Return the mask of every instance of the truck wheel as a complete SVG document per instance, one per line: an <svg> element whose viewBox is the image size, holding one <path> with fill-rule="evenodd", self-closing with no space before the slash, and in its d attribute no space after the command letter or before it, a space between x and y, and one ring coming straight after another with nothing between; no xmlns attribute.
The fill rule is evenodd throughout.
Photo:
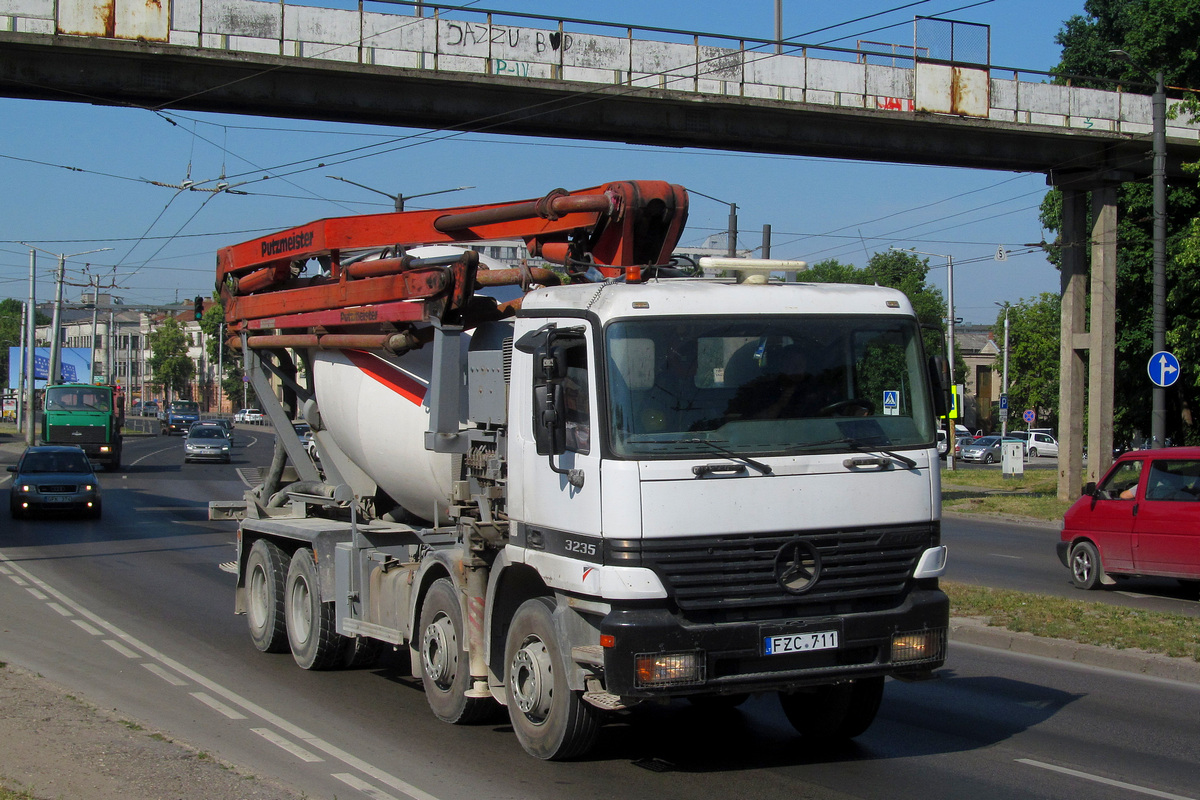
<svg viewBox="0 0 1200 800"><path fill-rule="evenodd" d="M1088 590L1098 588L1104 576L1104 572L1098 551L1092 543L1087 541L1082 541L1077 543L1071 548L1069 561L1072 574L1072 582L1077 588Z"/></svg>
<svg viewBox="0 0 1200 800"><path fill-rule="evenodd" d="M378 659L382 651L382 642L360 635L355 637L345 637L342 661L342 666L348 669L365 668L375 663Z"/></svg>
<svg viewBox="0 0 1200 800"><path fill-rule="evenodd" d="M252 640L258 651L276 653L287 652L288 646L284 605L285 586L287 574L287 554L270 540L258 539L252 547L246 563L247 620Z"/></svg>
<svg viewBox="0 0 1200 800"><path fill-rule="evenodd" d="M336 632L334 602L321 602L319 577L311 549L301 547L292 557L288 571L284 599L286 610L286 625L288 641L295 660L303 669L320 670L338 666L342 658L343 638Z"/></svg>
<svg viewBox="0 0 1200 800"><path fill-rule="evenodd" d="M487 718L495 707L492 698L468 698L465 693L471 688L469 661L464 644L466 639L458 596L450 580L442 578L434 582L426 596L422 606L419 626L422 681L428 704L438 718L452 724L472 724Z"/></svg>
<svg viewBox="0 0 1200 800"><path fill-rule="evenodd" d="M600 724L597 711L582 700L581 692L569 690L566 666L562 658L552 618L553 599L541 597L526 601L520 606L512 620L506 642L505 654L508 712L515 732L523 748L531 755L544 760L564 760L584 755L598 739Z"/></svg>
<svg viewBox="0 0 1200 800"><path fill-rule="evenodd" d="M884 684L883 676L856 680L848 683L821 686L791 693L779 693L780 702L789 721L801 735L816 740L847 740L862 734L870 727L880 707Z"/></svg>

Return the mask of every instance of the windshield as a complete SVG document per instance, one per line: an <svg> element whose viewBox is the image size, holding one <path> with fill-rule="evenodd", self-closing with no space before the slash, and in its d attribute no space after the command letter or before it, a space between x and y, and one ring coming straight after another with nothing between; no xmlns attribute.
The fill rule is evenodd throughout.
<svg viewBox="0 0 1200 800"><path fill-rule="evenodd" d="M86 456L82 453L57 452L51 453L40 452L28 454L20 466L20 472L25 474L36 473L68 473L83 474L93 472Z"/></svg>
<svg viewBox="0 0 1200 800"><path fill-rule="evenodd" d="M47 389L46 400L46 409L50 411L110 411L110 391L99 387L51 387Z"/></svg>
<svg viewBox="0 0 1200 800"><path fill-rule="evenodd" d="M935 432L919 333L915 320L902 317L807 317L710 318L613 322L606 330L606 340L611 447L618 457L660 457L711 453L715 444L739 454L787 454L854 449L861 446L896 448L932 446Z"/></svg>
<svg viewBox="0 0 1200 800"><path fill-rule="evenodd" d="M187 401L172 401L170 405L170 409L172 412L183 413L199 413L199 406L197 402Z"/></svg>

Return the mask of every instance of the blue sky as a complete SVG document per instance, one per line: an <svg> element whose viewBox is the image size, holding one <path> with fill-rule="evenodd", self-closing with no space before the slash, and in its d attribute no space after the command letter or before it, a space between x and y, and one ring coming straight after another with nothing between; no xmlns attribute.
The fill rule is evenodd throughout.
<svg viewBox="0 0 1200 800"><path fill-rule="evenodd" d="M333 174L390 192L412 195L471 184L475 189L410 201L409 208L512 200L538 196L555 187L578 188L629 178L665 179L738 205L741 245L758 246L763 224L773 227L773 257L816 261L831 257L861 266L872 253L894 246L954 256L956 315L969 323L992 323L999 303L1058 291L1058 274L1042 255L1020 245L1042 239L1036 211L1046 186L1042 175L489 136L477 133L255 183L249 196L182 193L143 180L175 183L227 175L259 174L296 159L317 159L352 148L412 134L414 130L181 112L166 117L145 110L0 99L0 170L6 190L0 203L0 297L26 298L29 252L20 241L66 255L108 246L112 250L67 259L69 282L95 280L130 303L162 303L211 293L217 248L319 218L388 210L388 199L326 177ZM783 0L783 34L801 41L853 47L856 39L911 43L913 15L922 14L991 25L992 64L1029 70L1047 70L1059 60L1054 37L1066 19L1082 12L1083 0L995 0L965 8L971 0L929 0L903 9L904 1L819 3ZM477 5L515 11L765 38L774 34L774 0L665 2L485 0ZM726 228L728 206L694 195L684 243L695 245ZM38 300L50 297L55 257L38 253ZM931 257L931 282L946 291L945 258ZM820 33L808 33L891 9L897 10ZM999 245L1013 251L1006 263L991 260ZM67 286L67 299L77 299L80 289Z"/></svg>

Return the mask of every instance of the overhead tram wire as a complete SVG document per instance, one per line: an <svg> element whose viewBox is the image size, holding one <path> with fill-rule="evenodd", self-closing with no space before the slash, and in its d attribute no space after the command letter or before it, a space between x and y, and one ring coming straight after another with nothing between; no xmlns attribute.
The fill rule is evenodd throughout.
<svg viewBox="0 0 1200 800"><path fill-rule="evenodd" d="M440 142L459 137L469 133L478 133L495 127L499 123L483 124L495 119L509 121L516 115L524 114L523 119L529 119L604 99L634 95L646 87L631 87L610 92L607 84L589 90L515 109L509 109L502 113L480 117L465 123L468 127L453 132L443 128L428 129L420 134L399 137L391 142L400 146L369 155L381 155L405 149L424 142L413 143L411 139L427 136L429 130L440 132L445 135L427 138L427 143ZM385 143L373 144L303 160L286 163L260 171L271 172L321 159L323 162L321 166L314 166L273 176L273 179L356 160L369 156L357 156L353 158L346 158L330 163L327 159L332 159L371 148L384 147ZM720 60L720 55L683 65L687 67L698 67ZM751 48L746 48L748 52L757 51L777 43L773 40L754 40L761 42ZM655 75L666 79L667 84L689 79L687 76L672 76L664 72ZM885 14L908 7L913 4L906 4L862 18L864 19ZM794 49L801 49L806 46L792 41L798 37L792 36L781 41L791 44ZM153 110L161 110L196 95L190 95L178 99L170 104L162 104ZM329 52L356 44L358 39L351 43L342 44L329 48ZM245 172L228 176L230 180L245 177L255 173ZM600 25L614 25L598 21L578 20L582 23ZM262 75L283 67L273 67L255 74ZM716 38L724 35L718 34L697 34ZM981 5L995 0L984 0L971 5ZM763 57L770 58L775 57L775 53L766 53ZM644 30L659 30L652 27L645 27ZM952 9L941 13L953 13L956 9ZM528 113L537 109L543 109L537 113ZM524 16L514 12L512 16ZM575 104L571 101L582 101ZM253 76L238 81L246 80Z"/></svg>

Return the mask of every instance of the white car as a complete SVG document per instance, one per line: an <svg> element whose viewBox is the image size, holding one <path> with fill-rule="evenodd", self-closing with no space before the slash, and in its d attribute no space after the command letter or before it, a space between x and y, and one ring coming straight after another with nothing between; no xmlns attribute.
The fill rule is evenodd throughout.
<svg viewBox="0 0 1200 800"><path fill-rule="evenodd" d="M1058 444L1054 437L1047 433L1033 432L1032 431L1028 439L1027 450L1029 457L1046 456L1052 456L1057 457L1059 450Z"/></svg>
<svg viewBox="0 0 1200 800"><path fill-rule="evenodd" d="M248 423L257 424L263 422L263 414L260 409L252 408L245 408L238 411L234 416L234 423Z"/></svg>

